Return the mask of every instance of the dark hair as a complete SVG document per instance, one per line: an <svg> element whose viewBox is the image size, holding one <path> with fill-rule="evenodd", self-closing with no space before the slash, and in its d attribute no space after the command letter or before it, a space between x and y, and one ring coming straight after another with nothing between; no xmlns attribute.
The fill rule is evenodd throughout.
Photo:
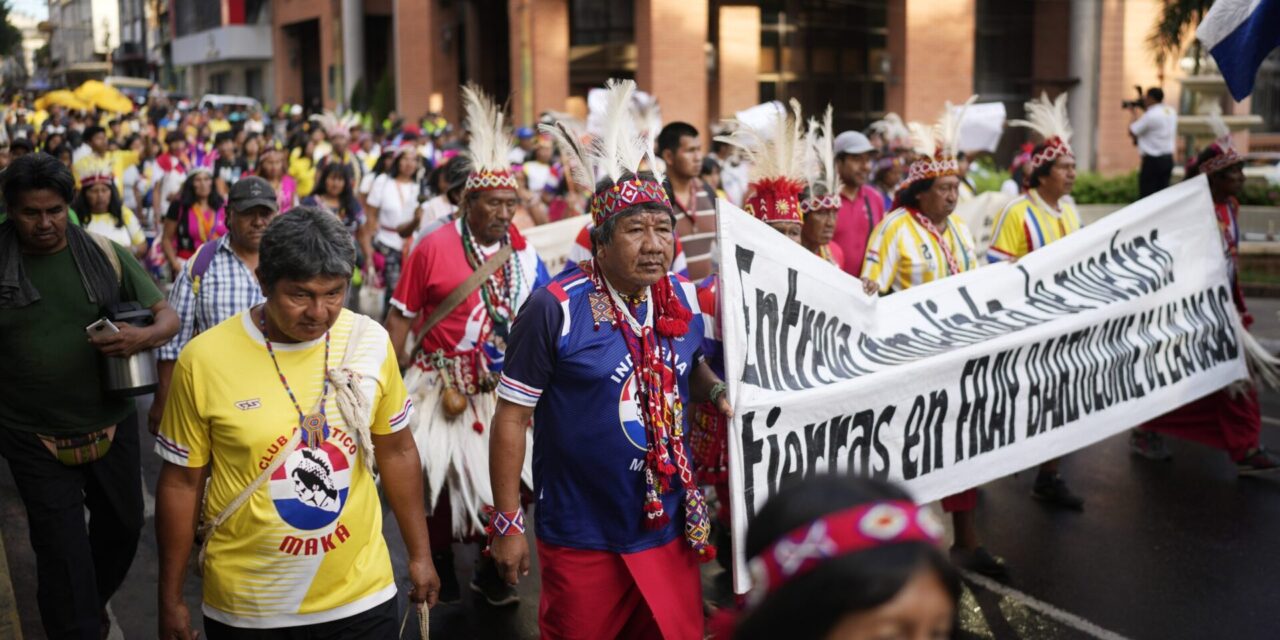
<svg viewBox="0 0 1280 640"><path fill-rule="evenodd" d="M87 191L92 185L86 185L80 189L71 205L71 209L80 217L81 226L87 226L91 220L92 214L96 212L90 210L87 199ZM109 187L110 195L107 212L114 218L116 228L124 227L122 199L113 181L109 181L103 184Z"/></svg>
<svg viewBox="0 0 1280 640"><path fill-rule="evenodd" d="M234 143L235 134L230 131L224 131L215 135L214 142L215 147L225 142L230 142Z"/></svg>
<svg viewBox="0 0 1280 640"><path fill-rule="evenodd" d="M335 162L328 162L322 166L316 178L315 183L311 196L316 198L327 193L326 182L331 175L338 174L344 181L344 187L338 197L342 215L346 218L352 217L359 206L354 194L353 183L354 179L350 170L346 165Z"/></svg>
<svg viewBox="0 0 1280 640"><path fill-rule="evenodd" d="M194 178L198 175L202 174L209 175L212 179L212 174L206 171L194 171L188 175L184 181L180 191L179 199L181 211L188 211L197 201L194 189ZM216 188L212 188L208 197L208 204L209 208L216 211L222 207L224 203L222 196L218 192Z"/></svg>
<svg viewBox="0 0 1280 640"><path fill-rule="evenodd" d="M1147 90L1147 97L1154 101L1158 103L1162 102L1164 98L1164 93L1162 89L1157 87L1152 87Z"/></svg>
<svg viewBox="0 0 1280 640"><path fill-rule="evenodd" d="M898 190L895 194L891 208L896 209L896 208L905 207L919 208L919 199L921 195L932 187L936 179L934 178L916 180L906 187Z"/></svg>
<svg viewBox="0 0 1280 640"><path fill-rule="evenodd" d="M668 124L660 131L656 141L656 152L659 157L667 150L678 151L683 137L699 137L699 131L692 125L685 122L676 121Z"/></svg>
<svg viewBox="0 0 1280 640"><path fill-rule="evenodd" d="M75 181L71 172L56 156L42 153L29 153L14 160L3 173L3 197L9 210L13 210L22 194L30 191L47 189L56 192L68 205L73 199L75 188Z"/></svg>
<svg viewBox="0 0 1280 640"><path fill-rule="evenodd" d="M173 131L166 135L165 140L166 145L171 145L177 142L181 142L186 143L187 141L184 135L180 132L176 131Z"/></svg>
<svg viewBox="0 0 1280 640"><path fill-rule="evenodd" d="M106 130L102 127L97 125L93 125L85 128L82 134L81 139L87 143L92 137L100 133L106 134Z"/></svg>
<svg viewBox="0 0 1280 640"><path fill-rule="evenodd" d="M260 243L258 273L265 291L271 291L276 283L283 279L304 281L323 276L330 277L344 276L349 278L356 264L356 252L352 236L337 217L318 207L302 206L291 209L287 214L277 216L268 227Z"/></svg>
<svg viewBox="0 0 1280 640"><path fill-rule="evenodd" d="M396 152L390 165L385 172L389 178L394 179L399 177L399 165L402 158L408 154L415 154L416 150L411 147L406 147ZM411 175L410 178L416 177Z"/></svg>
<svg viewBox="0 0 1280 640"><path fill-rule="evenodd" d="M700 175L705 176L711 173L721 171L721 165L715 158L708 156L703 158Z"/></svg>
<svg viewBox="0 0 1280 640"><path fill-rule="evenodd" d="M955 607L962 591L959 576L936 545L925 542L900 542L836 557L778 587L740 620L734 635L735 640L774 638L823 638L847 615L876 608L891 600L917 572L923 569L934 572L942 583ZM757 557L783 536L824 516L857 506L880 501L910 500L910 496L899 487L883 481L836 475L821 475L784 486L759 512L748 530L745 548L747 558Z"/></svg>
<svg viewBox="0 0 1280 640"><path fill-rule="evenodd" d="M1198 154L1193 162L1187 164L1185 168L1185 179L1190 179L1200 174L1202 165L1209 160L1222 154L1224 152L1216 145L1210 145L1204 149ZM1243 162L1242 158L1239 162Z"/></svg>
<svg viewBox="0 0 1280 640"><path fill-rule="evenodd" d="M597 252L599 248L610 244L613 238L614 229L619 221L633 215L645 212L659 212L669 214L673 226L676 218L670 208L654 202L648 202L631 206L616 213L605 219L603 223L596 227L592 228L589 234L591 242L591 250L593 257ZM652 173L645 171L635 174L624 171L617 182L622 182L638 177L642 180L651 181L656 181ZM607 177L597 183L596 192L612 187L614 182Z"/></svg>
<svg viewBox="0 0 1280 640"><path fill-rule="evenodd" d="M21 148L27 153L30 153L34 151L34 145L30 138L18 138L11 141L9 147L11 151Z"/></svg>
<svg viewBox="0 0 1280 640"><path fill-rule="evenodd" d="M397 154L395 151L390 151L388 150L381 153L375 162L372 171L373 175L380 175L386 173L386 166L394 159Z"/></svg>

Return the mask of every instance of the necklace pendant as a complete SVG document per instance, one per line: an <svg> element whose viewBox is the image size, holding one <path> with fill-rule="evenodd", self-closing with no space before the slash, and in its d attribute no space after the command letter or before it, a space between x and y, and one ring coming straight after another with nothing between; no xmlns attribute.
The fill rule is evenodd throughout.
<svg viewBox="0 0 1280 640"><path fill-rule="evenodd" d="M322 413L313 413L304 417L301 424L303 431L304 440L308 448L313 449L319 448L325 439L325 432L327 425L327 419Z"/></svg>

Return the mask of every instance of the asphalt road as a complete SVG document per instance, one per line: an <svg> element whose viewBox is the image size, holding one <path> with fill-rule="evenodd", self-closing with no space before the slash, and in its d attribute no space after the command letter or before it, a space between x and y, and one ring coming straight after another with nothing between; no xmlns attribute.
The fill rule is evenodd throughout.
<svg viewBox="0 0 1280 640"><path fill-rule="evenodd" d="M1088 500L1084 513L1055 511L1029 498L1032 473L1023 473L984 486L978 518L989 549L1005 558L1012 577L1003 585L971 576L961 607L964 635L971 638L1011 639L1136 638L1280 638L1272 605L1280 600L1280 582L1270 576L1280 570L1280 547L1273 542L1280 529L1280 476L1240 479L1224 453L1170 438L1171 462L1151 462L1129 456L1126 436L1120 435L1073 454L1063 462L1063 472L1073 488ZM496 609L472 601L467 585L475 553L459 548L456 563L465 592L461 604L443 605L431 612L431 629L435 638L537 638L537 569L519 588L525 600L518 606ZM24 639L43 639L35 600L35 568L27 534L25 516L6 464L0 459L0 522ZM114 638L155 638L157 551L149 519L132 571L112 603ZM1255 334L1280 346L1280 300L1254 300ZM1263 394L1264 442L1280 450L1280 393ZM394 518L388 510L384 529L397 567L406 564ZM144 455L144 481L150 496L160 464L155 455ZM199 611L199 585L191 578L186 590L192 612ZM710 595L724 580L710 571L704 580ZM145 416L145 398L138 407Z"/></svg>

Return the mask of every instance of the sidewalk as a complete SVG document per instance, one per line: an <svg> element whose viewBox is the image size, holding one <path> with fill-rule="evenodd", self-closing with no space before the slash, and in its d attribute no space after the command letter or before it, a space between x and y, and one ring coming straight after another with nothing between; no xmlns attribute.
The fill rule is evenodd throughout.
<svg viewBox="0 0 1280 640"><path fill-rule="evenodd" d="M19 640L23 638L21 629L16 600L4 545L3 536L0 534L0 638Z"/></svg>

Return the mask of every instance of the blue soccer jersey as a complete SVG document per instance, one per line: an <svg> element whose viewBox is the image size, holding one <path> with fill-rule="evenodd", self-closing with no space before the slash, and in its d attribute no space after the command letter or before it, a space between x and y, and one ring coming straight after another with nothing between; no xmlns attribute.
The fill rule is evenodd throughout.
<svg viewBox="0 0 1280 640"><path fill-rule="evenodd" d="M573 265L531 296L514 323L498 394L504 400L534 408L533 484L537 499L536 532L540 541L572 548L632 553L660 546L683 534L683 490L678 486L662 500L672 522L662 529L648 530L643 526L644 468L647 440L639 412L631 359L622 333L601 316L597 330L590 298L596 287L582 270ZM668 274L682 303L694 312L687 335L670 340L675 352L674 364L679 396L688 407L688 381L693 368L700 362L704 327L693 284ZM643 304L637 315L644 317Z"/></svg>

